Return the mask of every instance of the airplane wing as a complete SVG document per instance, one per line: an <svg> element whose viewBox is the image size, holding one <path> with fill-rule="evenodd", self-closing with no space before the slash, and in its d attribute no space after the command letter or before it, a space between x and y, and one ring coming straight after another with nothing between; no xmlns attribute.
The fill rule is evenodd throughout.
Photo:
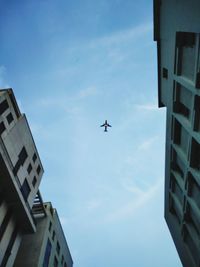
<svg viewBox="0 0 200 267"><path fill-rule="evenodd" d="M100 126L100 127L104 127L106 124L105 123Z"/></svg>
<svg viewBox="0 0 200 267"><path fill-rule="evenodd" d="M107 124L108 127L113 127L109 124Z"/></svg>

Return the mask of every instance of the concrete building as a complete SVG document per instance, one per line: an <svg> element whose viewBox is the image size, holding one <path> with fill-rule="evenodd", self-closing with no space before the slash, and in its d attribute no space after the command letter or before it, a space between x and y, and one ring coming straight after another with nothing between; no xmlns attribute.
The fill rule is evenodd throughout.
<svg viewBox="0 0 200 267"><path fill-rule="evenodd" d="M67 243L62 229L56 209L53 208L50 202L44 203L44 207L46 215L40 214L37 217L37 230L35 234L24 235L21 243L20 248L15 261L14 267L39 267L41 266L46 267L50 266L55 267L72 267L73 263Z"/></svg>
<svg viewBox="0 0 200 267"><path fill-rule="evenodd" d="M158 67L158 91L159 107L167 107L166 144L165 193L165 218L181 260L184 267L200 267L200 59L199 55L200 35L200 0L188 0L154 0L154 39L157 43Z"/></svg>
<svg viewBox="0 0 200 267"><path fill-rule="evenodd" d="M43 172L42 164L36 147L25 115L21 113L12 90L13 89L4 89L0 91L0 267L25 266L39 266L57 266L72 267L72 260L62 229L56 210L52 208L50 203L43 204L42 198L39 190L39 186Z"/></svg>
<svg viewBox="0 0 200 267"><path fill-rule="evenodd" d="M38 193L38 189L43 172L43 168L35 145L25 114L21 114L12 90L11 88L6 90L0 90L0 266L12 266L23 234L36 232L36 228L33 210L34 200Z"/></svg>

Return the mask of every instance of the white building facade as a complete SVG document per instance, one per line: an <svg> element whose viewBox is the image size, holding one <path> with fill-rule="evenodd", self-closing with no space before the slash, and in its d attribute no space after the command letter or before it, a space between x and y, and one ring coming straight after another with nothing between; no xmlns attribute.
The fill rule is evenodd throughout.
<svg viewBox="0 0 200 267"><path fill-rule="evenodd" d="M158 89L159 107L167 107L166 142L165 183L165 218L181 260L184 267L195 267L200 266L200 59L199 55L200 43L200 1L196 0L186 1L188 0L154 0L154 39L157 43L158 65Z"/></svg>

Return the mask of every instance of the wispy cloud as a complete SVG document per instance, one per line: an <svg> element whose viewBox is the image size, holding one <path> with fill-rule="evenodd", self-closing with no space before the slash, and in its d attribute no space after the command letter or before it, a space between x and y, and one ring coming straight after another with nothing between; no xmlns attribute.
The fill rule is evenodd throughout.
<svg viewBox="0 0 200 267"><path fill-rule="evenodd" d="M145 104L141 104L135 105L136 109L140 110L149 111L154 111L158 110L158 104L156 103L149 103Z"/></svg>
<svg viewBox="0 0 200 267"><path fill-rule="evenodd" d="M135 39L136 40L142 36L152 31L153 29L153 25L151 21L150 23L148 23L132 27L132 28L116 32L108 36L100 37L102 38L97 38L91 41L90 44L91 47L102 46L110 46L116 44L127 42L127 41Z"/></svg>
<svg viewBox="0 0 200 267"><path fill-rule="evenodd" d="M150 149L154 143L158 138L158 136L154 136L150 138L149 138L141 143L138 147L138 150L143 151Z"/></svg>
<svg viewBox="0 0 200 267"><path fill-rule="evenodd" d="M90 86L76 91L74 94L67 93L63 95L58 96L56 95L52 95L51 97L43 98L42 98L36 103L40 106L44 108L50 108L55 107L65 109L66 106L70 103L74 103L79 100L84 100L90 97L97 96L95 95L99 94L99 91L96 86Z"/></svg>
<svg viewBox="0 0 200 267"><path fill-rule="evenodd" d="M93 211L97 209L101 206L102 202L102 201L97 199L93 199L87 203L87 209L89 212Z"/></svg>
<svg viewBox="0 0 200 267"><path fill-rule="evenodd" d="M160 179L159 179L151 186L146 190L144 191L136 187L134 192L138 193L137 194L137 197L134 198L133 201L128 202L124 205L123 205L116 210L107 215L107 216L104 221L106 223L110 223L125 219L131 216L132 216L143 206L151 199L155 197L155 196L159 190L162 184Z"/></svg>
<svg viewBox="0 0 200 267"><path fill-rule="evenodd" d="M97 95L99 92L97 89L97 87L93 86L89 87L88 87L79 91L78 94L74 97L82 98L80 99L86 98L88 97Z"/></svg>

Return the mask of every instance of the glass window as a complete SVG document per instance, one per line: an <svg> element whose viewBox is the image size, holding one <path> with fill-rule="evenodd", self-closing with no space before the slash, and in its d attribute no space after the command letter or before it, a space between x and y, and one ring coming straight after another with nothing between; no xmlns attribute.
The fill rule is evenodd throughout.
<svg viewBox="0 0 200 267"><path fill-rule="evenodd" d="M49 262L51 251L52 246L50 241L48 238L47 243L45 253L43 264L43 267L48 267L49 263Z"/></svg>
<svg viewBox="0 0 200 267"><path fill-rule="evenodd" d="M30 174L32 170L32 166L33 165L29 164L27 170L28 174Z"/></svg>
<svg viewBox="0 0 200 267"><path fill-rule="evenodd" d="M1 122L0 125L0 135L4 132L6 128L3 122Z"/></svg>
<svg viewBox="0 0 200 267"><path fill-rule="evenodd" d="M33 159L32 157L34 164L37 158L36 152L35 154L34 152Z"/></svg>
<svg viewBox="0 0 200 267"><path fill-rule="evenodd" d="M1 102L0 105L0 115L1 115L7 110L9 106L7 100L5 100Z"/></svg>
<svg viewBox="0 0 200 267"><path fill-rule="evenodd" d="M58 261L55 255L54 260L54 267L58 267Z"/></svg>
<svg viewBox="0 0 200 267"><path fill-rule="evenodd" d="M21 191L23 196L25 200L26 201L28 197L31 190L29 185L26 179L26 177L21 187Z"/></svg>
<svg viewBox="0 0 200 267"><path fill-rule="evenodd" d="M52 226L52 222L50 220L49 227L49 233L51 230Z"/></svg>
<svg viewBox="0 0 200 267"><path fill-rule="evenodd" d="M18 158L19 156L20 165L23 165L28 156L27 152L25 148L24 146L20 152Z"/></svg>
<svg viewBox="0 0 200 267"><path fill-rule="evenodd" d="M56 245L56 250L59 256L60 250L60 246L58 241Z"/></svg>
<svg viewBox="0 0 200 267"><path fill-rule="evenodd" d="M37 171L36 169L38 176L40 174L41 170L41 166L39 165L38 164Z"/></svg>
<svg viewBox="0 0 200 267"><path fill-rule="evenodd" d="M176 37L176 46L178 51L177 56L178 54L177 63L177 75L181 75L193 81L194 80L195 66L195 60L196 56L195 54L196 38L195 33L187 32L177 32Z"/></svg>
<svg viewBox="0 0 200 267"><path fill-rule="evenodd" d="M54 241L55 237L55 231L53 231L52 238Z"/></svg>
<svg viewBox="0 0 200 267"><path fill-rule="evenodd" d="M7 118L8 123L10 124L14 119L12 113L9 113L6 118Z"/></svg>
<svg viewBox="0 0 200 267"><path fill-rule="evenodd" d="M34 177L32 183L33 187L35 187L37 180L35 176Z"/></svg>

